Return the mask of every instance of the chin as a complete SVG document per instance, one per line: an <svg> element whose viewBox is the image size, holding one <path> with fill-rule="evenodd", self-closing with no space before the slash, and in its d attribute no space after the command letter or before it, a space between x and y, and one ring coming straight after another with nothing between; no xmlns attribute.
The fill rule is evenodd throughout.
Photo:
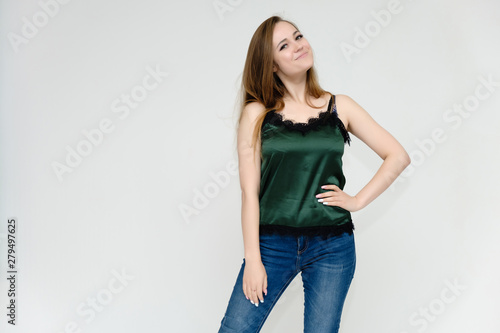
<svg viewBox="0 0 500 333"><path fill-rule="evenodd" d="M312 67L313 69L314 63L312 60L306 67L306 71L310 70Z"/></svg>

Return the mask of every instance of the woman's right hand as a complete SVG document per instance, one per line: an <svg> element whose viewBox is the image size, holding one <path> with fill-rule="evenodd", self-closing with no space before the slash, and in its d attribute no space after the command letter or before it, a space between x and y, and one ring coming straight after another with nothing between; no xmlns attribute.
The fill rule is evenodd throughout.
<svg viewBox="0 0 500 333"><path fill-rule="evenodd" d="M259 302L264 302L264 298L263 293L267 296L267 276L265 268L261 260L249 260L245 259L245 265L243 277L243 292L248 300L250 300L252 304L258 306Z"/></svg>

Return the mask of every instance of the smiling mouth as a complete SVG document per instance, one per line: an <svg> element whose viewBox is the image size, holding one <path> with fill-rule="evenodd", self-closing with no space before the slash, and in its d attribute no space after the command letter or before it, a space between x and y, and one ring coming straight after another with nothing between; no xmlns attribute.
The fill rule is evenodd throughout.
<svg viewBox="0 0 500 333"><path fill-rule="evenodd" d="M297 60L304 57L306 55L307 55L308 52L304 52L304 53L297 57L295 60Z"/></svg>

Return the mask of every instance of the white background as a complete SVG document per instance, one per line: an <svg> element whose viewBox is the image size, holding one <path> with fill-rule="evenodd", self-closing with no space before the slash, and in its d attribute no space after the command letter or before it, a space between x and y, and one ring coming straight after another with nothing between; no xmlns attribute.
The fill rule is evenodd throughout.
<svg viewBox="0 0 500 333"><path fill-rule="evenodd" d="M500 291L498 190L500 103L500 3L486 0L395 1L252 1L232 0L160 1L74 0L54 7L54 0L0 1L0 173L0 299L1 332L217 332L243 258L238 177L232 170L236 161L235 126L238 113L236 101L248 44L254 31L263 20L276 13L296 23L312 45L321 86L332 93L350 95L403 144L414 162L390 189L363 210L354 214L358 267L344 309L341 327L342 333L499 332ZM271 313L261 332L303 332L303 288L298 275ZM382 161L356 138L345 152L346 191L354 195L373 175ZM16 326L7 325L7 220L17 218ZM145 97L127 114L112 108L126 105L119 99L132 93ZM140 88L150 69L163 73L150 91ZM381 27L373 15L392 6L396 9ZM68 151L79 149L87 155L68 167ZM106 118L111 129L100 137L96 130ZM341 50L349 44L358 51L349 55ZM83 131L94 133L94 144L90 144ZM67 166L60 176L53 165ZM364 46L359 35L369 33ZM495 82L486 87L483 80Z"/></svg>

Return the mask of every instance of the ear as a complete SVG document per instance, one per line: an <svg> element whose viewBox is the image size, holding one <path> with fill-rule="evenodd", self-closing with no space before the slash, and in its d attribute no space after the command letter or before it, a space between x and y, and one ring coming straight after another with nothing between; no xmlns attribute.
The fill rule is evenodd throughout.
<svg viewBox="0 0 500 333"><path fill-rule="evenodd" d="M278 65L274 64L273 65L273 72L275 72L279 69Z"/></svg>

